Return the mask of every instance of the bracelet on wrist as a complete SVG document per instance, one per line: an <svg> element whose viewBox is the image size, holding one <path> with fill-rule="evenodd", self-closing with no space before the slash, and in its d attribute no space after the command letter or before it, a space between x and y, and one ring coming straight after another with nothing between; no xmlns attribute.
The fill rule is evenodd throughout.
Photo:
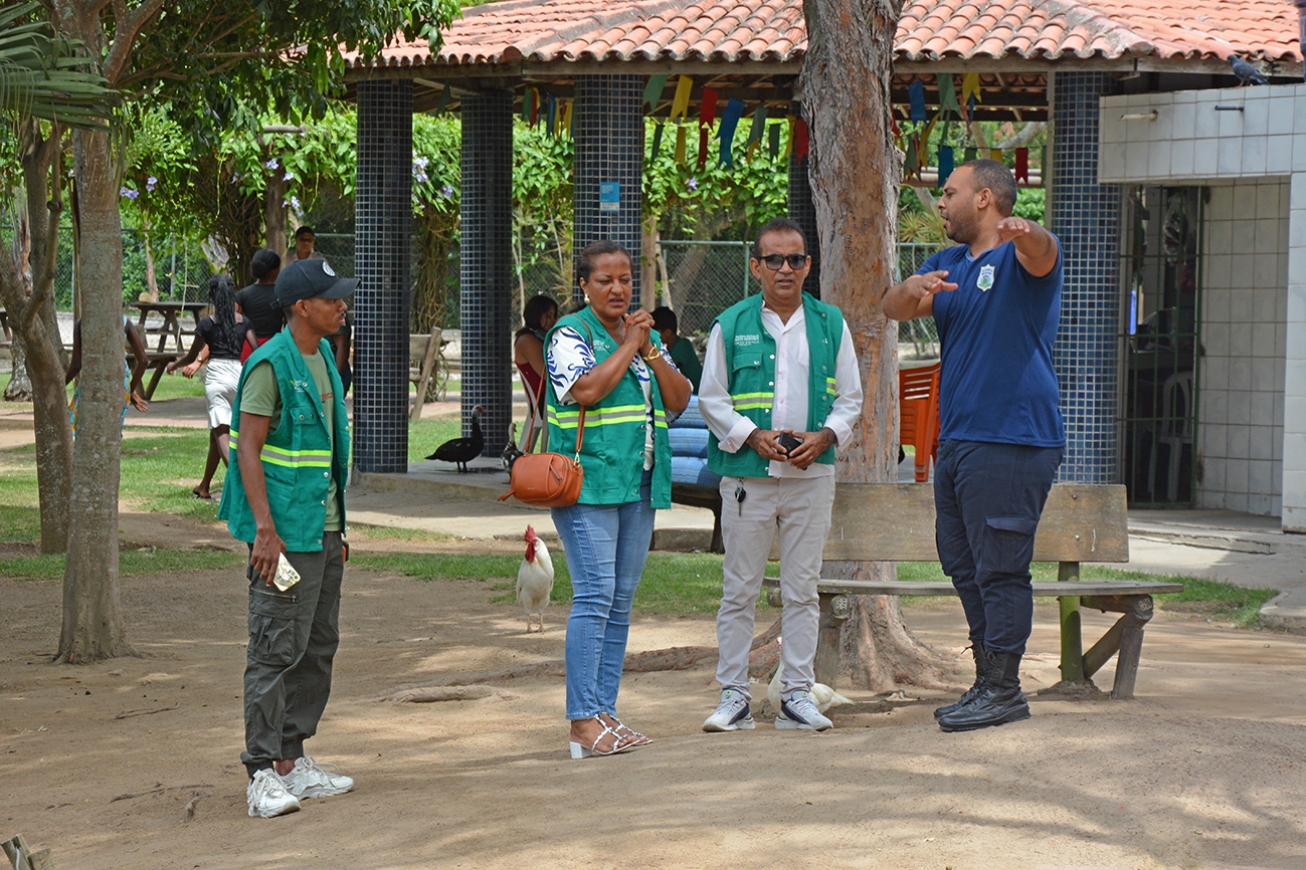
<svg viewBox="0 0 1306 870"><path fill-rule="evenodd" d="M654 346L648 353L643 355L646 361L651 362L661 357L660 351Z"/></svg>

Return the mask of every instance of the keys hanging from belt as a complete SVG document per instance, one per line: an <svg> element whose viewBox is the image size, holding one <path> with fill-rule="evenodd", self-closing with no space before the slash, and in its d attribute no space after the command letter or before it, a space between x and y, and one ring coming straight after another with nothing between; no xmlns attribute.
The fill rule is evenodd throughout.
<svg viewBox="0 0 1306 870"><path fill-rule="evenodd" d="M747 496L747 494L742 484L737 484L734 492L734 496L738 506L738 513L742 518L742 506Z"/></svg>

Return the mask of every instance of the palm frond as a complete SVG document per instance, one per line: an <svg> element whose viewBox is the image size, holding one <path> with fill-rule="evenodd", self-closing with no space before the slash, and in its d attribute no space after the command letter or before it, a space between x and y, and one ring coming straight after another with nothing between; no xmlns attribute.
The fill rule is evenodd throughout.
<svg viewBox="0 0 1306 870"><path fill-rule="evenodd" d="M0 111L11 116L29 116L59 123L67 127L100 128L108 126L118 95L108 88L104 79L92 70L89 59L78 54L79 43L59 37L47 21L25 21L29 16L43 7L37 1L0 10Z"/></svg>

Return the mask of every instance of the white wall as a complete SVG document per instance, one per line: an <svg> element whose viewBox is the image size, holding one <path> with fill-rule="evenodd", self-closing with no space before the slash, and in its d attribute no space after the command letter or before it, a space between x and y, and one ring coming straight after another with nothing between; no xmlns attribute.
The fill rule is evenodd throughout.
<svg viewBox="0 0 1306 870"><path fill-rule="evenodd" d="M1306 84L1106 97L1101 99L1099 183L1214 185L1207 244L1212 263L1207 267L1205 308L1207 357L1202 383L1212 391L1199 399L1203 421L1209 412L1212 431L1198 436L1208 462L1202 483L1213 504L1223 499L1226 507L1240 509L1245 491L1248 511L1281 514L1283 530L1306 533ZM1268 406L1266 397L1277 391L1267 383L1278 384L1278 400ZM1210 398L1222 393L1227 403L1223 409ZM1271 235L1277 239L1273 252L1267 249ZM1267 434L1270 442L1269 459L1264 458ZM1281 372L1269 381L1268 368ZM1248 482L1243 490L1244 463ZM1234 185L1225 192L1220 182Z"/></svg>
<svg viewBox="0 0 1306 870"><path fill-rule="evenodd" d="M1204 231L1201 344L1205 351L1199 365L1197 452L1199 457L1198 506L1220 508L1263 515L1281 515L1283 470L1284 368L1286 342L1287 262L1290 185L1286 179L1273 178L1211 186Z"/></svg>

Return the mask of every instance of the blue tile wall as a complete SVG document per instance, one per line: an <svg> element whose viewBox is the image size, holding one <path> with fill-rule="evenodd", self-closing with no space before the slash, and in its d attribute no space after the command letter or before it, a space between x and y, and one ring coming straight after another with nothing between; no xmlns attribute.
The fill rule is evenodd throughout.
<svg viewBox="0 0 1306 870"><path fill-rule="evenodd" d="M640 279L643 149L644 143L643 96L645 78L639 75L584 75L576 77L572 129L575 142L573 203L574 211L573 247L577 255L587 245L599 240L615 240L630 251L635 262L632 309L640 305ZM599 209L599 186L601 182L617 182L621 184L619 210L606 212ZM582 295L577 282L573 292L578 300Z"/></svg>
<svg viewBox="0 0 1306 870"><path fill-rule="evenodd" d="M479 420L485 439L484 456L499 456L507 442L512 416L512 344L511 307L513 278L512 233L513 94L506 91L489 91L465 97L462 102L461 297L462 358L461 407L464 437L471 435L471 414L478 404L486 409Z"/></svg>
<svg viewBox="0 0 1306 870"><path fill-rule="evenodd" d="M808 170L809 160L805 159L800 162L795 153L790 153L788 164L787 211L789 218L795 222L802 228L807 244L807 250L812 259L811 271L804 283L804 289L816 297L820 298L820 254L815 211L812 199ZM793 111L797 112L798 108L796 105Z"/></svg>
<svg viewBox="0 0 1306 870"><path fill-rule="evenodd" d="M1054 352L1054 363L1059 380L1067 446L1059 477L1064 481L1103 484L1119 482L1117 416L1119 396L1118 345L1121 192L1119 186L1097 184L1099 111L1099 96L1111 93L1112 80L1098 72L1056 72L1052 98L1052 231L1059 237L1063 250L1064 280L1060 326Z"/></svg>
<svg viewBox="0 0 1306 870"><path fill-rule="evenodd" d="M412 147L412 80L383 80L358 83L355 269L359 282L354 309L354 467L365 472L406 472L408 463L408 401Z"/></svg>

